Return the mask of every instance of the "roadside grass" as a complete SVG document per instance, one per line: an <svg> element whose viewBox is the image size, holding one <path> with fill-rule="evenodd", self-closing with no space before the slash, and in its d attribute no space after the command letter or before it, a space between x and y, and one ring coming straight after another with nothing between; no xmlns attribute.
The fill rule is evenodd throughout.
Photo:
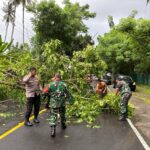
<svg viewBox="0 0 150 150"><path fill-rule="evenodd" d="M142 100L143 101L147 104L150 104L150 85L146 85L138 84L137 87L137 89L135 93L133 93L133 96L137 98Z"/></svg>
<svg viewBox="0 0 150 150"><path fill-rule="evenodd" d="M140 84L138 85L137 86L137 92L144 94L150 94L150 85L144 85Z"/></svg>

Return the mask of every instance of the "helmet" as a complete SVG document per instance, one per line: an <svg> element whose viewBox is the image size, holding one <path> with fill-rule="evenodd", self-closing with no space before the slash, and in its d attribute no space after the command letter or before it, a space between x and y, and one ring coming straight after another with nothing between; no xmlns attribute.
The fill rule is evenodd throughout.
<svg viewBox="0 0 150 150"><path fill-rule="evenodd" d="M116 79L116 80L121 81L123 80L123 76L118 76Z"/></svg>

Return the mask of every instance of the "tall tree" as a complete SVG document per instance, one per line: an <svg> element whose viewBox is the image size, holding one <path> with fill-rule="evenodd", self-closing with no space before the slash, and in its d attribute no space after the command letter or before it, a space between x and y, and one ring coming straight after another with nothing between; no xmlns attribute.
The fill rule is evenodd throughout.
<svg viewBox="0 0 150 150"><path fill-rule="evenodd" d="M147 4L145 5L148 5L150 1L150 0L147 0Z"/></svg>
<svg viewBox="0 0 150 150"><path fill-rule="evenodd" d="M14 20L13 18L13 24L11 25L13 25L12 29L11 40L13 40L14 31L15 27L16 15L16 10L17 6L21 3L21 0L10 0L10 4L14 5L14 12L13 16Z"/></svg>
<svg viewBox="0 0 150 150"><path fill-rule="evenodd" d="M113 28L115 24L114 25L113 16L108 16L108 21L110 29L111 28Z"/></svg>
<svg viewBox="0 0 150 150"><path fill-rule="evenodd" d="M25 9L26 3L31 3L31 0L21 0L22 6L22 15L23 13L22 18L23 32L23 45L25 41Z"/></svg>
<svg viewBox="0 0 150 150"><path fill-rule="evenodd" d="M5 40L6 42L7 36L8 31L9 23L12 23L13 25L14 19L14 9L13 5L8 2L7 5L5 2L4 5L3 9L2 9L5 14L3 18L6 23L6 30L4 42Z"/></svg>
<svg viewBox="0 0 150 150"><path fill-rule="evenodd" d="M135 18L135 17L138 13L138 11L136 10L132 10L132 11L129 16L129 17L134 18Z"/></svg>
<svg viewBox="0 0 150 150"><path fill-rule="evenodd" d="M116 74L116 73L127 74L132 74L135 72L141 73L145 73L149 74L150 72L150 33L150 20L146 19L136 19L132 17L128 17L120 20L119 24L117 25L111 30L103 36L99 36L99 43L97 49L103 60L108 64L109 70Z"/></svg>
<svg viewBox="0 0 150 150"><path fill-rule="evenodd" d="M48 1L42 1L39 3L34 3L28 7L28 12L29 10L32 14L33 12L34 17L32 18L33 28L36 34L35 35L32 39L32 47L33 45L35 51L39 51L39 54L41 54L41 50L39 47L44 43L49 41L53 39L57 39L61 41L63 43L62 52L70 56L72 56L74 50L75 51L80 50L86 47L87 45L92 43L92 39L88 34L88 27L85 25L84 20L87 20L91 18L95 17L95 13L91 13L89 10L89 5L80 6L80 4L78 3L72 3L68 0L64 1L64 6L63 8L59 6L56 2L51 0L46 0Z"/></svg>

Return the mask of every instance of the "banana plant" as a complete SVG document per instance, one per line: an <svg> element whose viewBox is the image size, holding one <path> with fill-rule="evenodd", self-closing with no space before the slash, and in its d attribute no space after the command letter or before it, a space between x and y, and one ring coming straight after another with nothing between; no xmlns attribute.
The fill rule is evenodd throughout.
<svg viewBox="0 0 150 150"><path fill-rule="evenodd" d="M8 50L9 47L11 46L12 42L8 43L3 42L0 34L0 58L3 54L4 56L5 51Z"/></svg>

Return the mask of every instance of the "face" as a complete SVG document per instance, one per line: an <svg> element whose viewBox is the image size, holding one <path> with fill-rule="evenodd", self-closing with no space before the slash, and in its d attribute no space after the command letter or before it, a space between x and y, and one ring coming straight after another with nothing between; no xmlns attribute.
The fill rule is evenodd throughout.
<svg viewBox="0 0 150 150"><path fill-rule="evenodd" d="M32 70L31 73L32 76L35 76L36 74L36 70Z"/></svg>
<svg viewBox="0 0 150 150"><path fill-rule="evenodd" d="M116 79L116 83L119 83L121 81L117 80Z"/></svg>
<svg viewBox="0 0 150 150"><path fill-rule="evenodd" d="M56 81L60 81L60 78L56 77L55 78Z"/></svg>

